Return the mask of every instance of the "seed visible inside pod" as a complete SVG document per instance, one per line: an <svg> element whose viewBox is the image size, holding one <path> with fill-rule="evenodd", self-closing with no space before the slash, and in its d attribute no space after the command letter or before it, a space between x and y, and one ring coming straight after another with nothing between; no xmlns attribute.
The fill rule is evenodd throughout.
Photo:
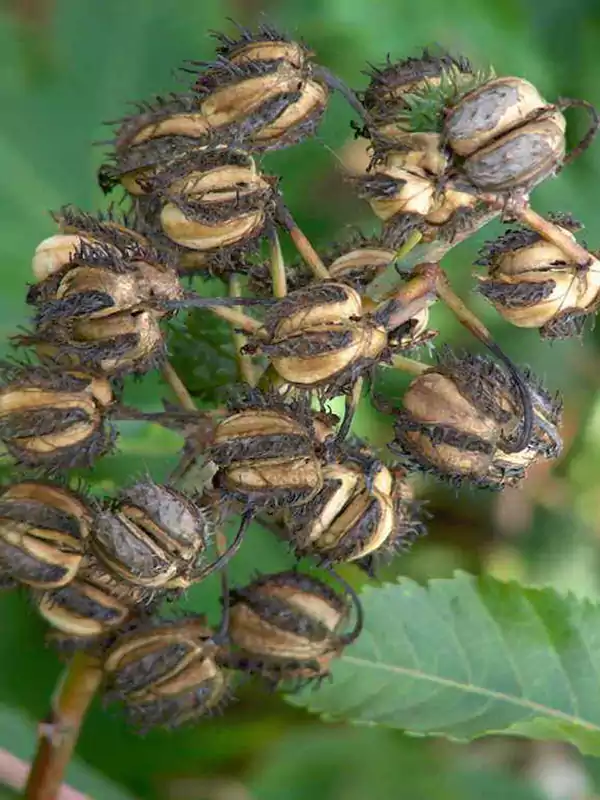
<svg viewBox="0 0 600 800"><path fill-rule="evenodd" d="M501 77L485 83L460 99L458 103L447 113L444 126L444 136L453 151L462 156L469 156L493 140L525 122L530 116L547 108L547 104L538 91L531 83L521 78L509 77Z"/></svg>
<svg viewBox="0 0 600 800"><path fill-rule="evenodd" d="M92 547L99 558L111 572L136 585L152 588L185 588L189 585L192 570L197 567L199 558L206 548L208 524L206 512L181 493L169 487L146 481L134 485L124 493L122 501L113 508L97 515L92 540Z"/></svg>
<svg viewBox="0 0 600 800"><path fill-rule="evenodd" d="M55 588L69 583L76 575L82 560L90 529L91 513L81 497L61 487L50 484L35 482L24 482L11 485L0 495L0 560L10 568L12 576L20 582L39 588Z"/></svg>
<svg viewBox="0 0 600 800"><path fill-rule="evenodd" d="M50 470L88 465L111 446L112 438L106 426L105 408L112 402L112 392L108 381L78 372L42 367L19 367L8 371L4 385L0 390L0 437L11 454L18 462L32 466L43 465Z"/></svg>
<svg viewBox="0 0 600 800"><path fill-rule="evenodd" d="M523 425L521 404L509 377L490 359L471 356L459 358L447 352L440 365L415 378L403 398L403 407L396 417L396 441L391 449L408 457L409 462L455 482L469 480L477 485L497 488L516 483L524 477L525 470L534 460L556 456L557 447L548 445L548 435L554 441L557 435L555 429L559 413L557 405L529 374L525 376L532 397L533 413L533 435L525 448L513 456L510 445ZM553 417L554 433L549 434L548 418Z"/></svg>
<svg viewBox="0 0 600 800"><path fill-rule="evenodd" d="M228 672L219 667L215 660L215 646L212 641L212 633L201 617L143 626L118 638L107 654L104 666L107 677L107 691L109 698L124 701L128 719L134 724L147 728L158 725L172 728L197 719L220 707L227 698L230 680Z"/></svg>
<svg viewBox="0 0 600 800"><path fill-rule="evenodd" d="M232 653L232 660L251 672L255 672L274 682L289 679L313 680L328 673L330 663L343 649L344 639L341 633L347 621L349 609L346 601L325 584L311 577L295 572L283 573L263 576L247 586L232 593L230 604L230 639L237 652Z"/></svg>
<svg viewBox="0 0 600 800"><path fill-rule="evenodd" d="M283 411L264 409L250 409L229 415L217 425L209 457L220 467L215 482L235 497L249 504L275 506L279 504L296 505L306 502L319 490L322 484L321 466L311 433L301 422Z"/></svg>

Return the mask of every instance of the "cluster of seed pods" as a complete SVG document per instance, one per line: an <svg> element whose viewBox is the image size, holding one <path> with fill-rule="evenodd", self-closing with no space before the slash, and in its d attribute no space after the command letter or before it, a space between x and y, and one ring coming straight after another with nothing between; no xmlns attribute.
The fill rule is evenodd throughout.
<svg viewBox="0 0 600 800"><path fill-rule="evenodd" d="M141 727L182 724L222 707L243 675L257 675L274 686L313 682L328 674L331 662L361 633L364 618L357 593L335 573L335 565L352 562L372 576L380 559L402 552L424 531L410 476L421 470L453 483L498 489L521 482L532 463L559 455L561 403L526 370L517 369L486 336L492 356L459 355L441 347L434 364L405 356L426 353L438 334L429 327L428 307L438 296L413 292L427 270L400 278L397 292L374 303L368 286L393 265L416 233L423 243L451 240L488 215L490 194L507 205L527 200L529 190L565 164L565 105L549 104L527 80L476 71L466 59L428 53L372 69L367 89L356 95L316 61L310 49L267 26L231 38L220 34L214 62L192 62L193 82L186 91L139 104L136 113L116 123L112 149L97 176L103 191L125 195L126 216L96 215L67 206L53 215L59 232L37 245L27 300L33 310L31 329L13 340L29 356L1 365L0 440L22 474L0 493L0 587L25 589L63 647L90 651L102 663L106 695L123 703L131 720ZM373 159L365 174L348 182L369 204L381 228L318 252L302 234L285 203L277 177L263 172L264 153L298 144L315 133L332 91L340 91L360 115L359 133L369 140ZM584 266L537 231L515 228L483 248L479 262L488 269L478 287L508 322L554 337L575 334L599 302L600 282L593 253ZM122 404L123 380L161 368L169 376L167 321L191 307L226 318L244 341L237 352L249 385L236 389L223 407L200 412L187 394L183 409L147 414ZM201 614L165 619L161 608L234 557L253 518L275 528L294 554L330 571L332 582L296 570L259 577L243 588L223 586L221 625L211 628ZM157 422L183 432L182 461L165 484L145 478L121 489L117 497L97 497L75 481L70 470L87 467L118 446L118 422L129 418ZM394 438L383 451L352 435L352 417L362 393L394 418ZM414 377L397 408L371 393L373 373L379 369L409 369ZM189 492L179 484L197 458L211 466L211 480ZM216 276L229 286L229 298L202 297L202 278ZM546 220L573 243L578 223L564 214ZM279 232L289 235L302 258L286 265L279 244ZM234 539L208 554L230 518L240 518ZM332 414L329 402L345 397L344 419Z"/></svg>

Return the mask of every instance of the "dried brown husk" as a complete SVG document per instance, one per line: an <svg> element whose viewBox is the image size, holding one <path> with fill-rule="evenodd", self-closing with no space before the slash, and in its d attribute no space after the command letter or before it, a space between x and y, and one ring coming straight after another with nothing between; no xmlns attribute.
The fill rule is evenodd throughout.
<svg viewBox="0 0 600 800"><path fill-rule="evenodd" d="M296 572L286 572L260 577L248 586L233 592L230 601L230 625L229 632L233 650L229 657L238 667L260 675L270 681L313 680L328 674L330 663L343 649L341 633L347 621L349 610L347 602L328 586L312 577Z"/></svg>
<svg viewBox="0 0 600 800"><path fill-rule="evenodd" d="M254 151L278 149L294 144L315 133L328 102L328 90L324 82L314 76L309 52L303 45L289 41L275 30L262 26L255 35L246 31L236 40L221 35L217 61L211 64L201 64L201 70L194 89L199 94L199 107L214 128L220 130L235 126Z"/></svg>
<svg viewBox="0 0 600 800"><path fill-rule="evenodd" d="M600 265L597 259L584 268L569 260L561 249L531 232L516 228L495 241L486 244L477 263L486 267L489 275L481 278L478 289L506 320L519 327L539 328L542 335L554 338L578 334L580 325L597 310L600 292ZM565 219L558 229L575 241L572 232L576 221ZM574 316L575 325L569 325Z"/></svg>
<svg viewBox="0 0 600 800"><path fill-rule="evenodd" d="M49 472L81 466L90 466L94 460L112 448L114 436L107 419L107 411L113 400L112 390L107 380L78 371L66 371L58 367L7 365L4 370L0 399L0 435L8 451L19 463L34 467L45 467Z"/></svg>
<svg viewBox="0 0 600 800"><path fill-rule="evenodd" d="M166 622L155 622L141 626L119 637L106 654L104 668L107 677L106 686L108 699L124 702L128 720L142 729L158 726L173 728L191 722L220 709L229 697L230 674L216 663L212 632L206 625L203 618L195 617Z"/></svg>
<svg viewBox="0 0 600 800"><path fill-rule="evenodd" d="M530 373L523 375L533 400L533 434L526 447L516 453L512 452L511 444L518 436L523 424L521 404L509 377L490 359L474 356L457 357L446 351L439 366L427 371L412 382L403 399L403 408L396 416L394 451L404 455L408 463L456 483L467 481L479 486L497 488L516 484L522 480L528 467L536 460L556 457L562 448L558 429L561 411L561 403L551 396Z"/></svg>
<svg viewBox="0 0 600 800"><path fill-rule="evenodd" d="M207 512L185 495L168 486L143 480L124 492L119 502L97 514L91 544L94 551L110 572L135 585L153 589L183 589L189 587L194 572L207 546L209 530L209 518Z"/></svg>
<svg viewBox="0 0 600 800"><path fill-rule="evenodd" d="M219 469L215 481L217 486L233 497L251 506L268 507L282 505L296 506L308 501L322 486L322 473L320 460L317 454L312 428L291 409L248 408L228 415L217 424L209 454Z"/></svg>
<svg viewBox="0 0 600 800"><path fill-rule="evenodd" d="M92 517L91 511L83 497L61 486L48 483L28 481L9 485L0 496L0 560L10 568L12 576L20 582L36 588L55 588L67 584L76 576L86 549Z"/></svg>

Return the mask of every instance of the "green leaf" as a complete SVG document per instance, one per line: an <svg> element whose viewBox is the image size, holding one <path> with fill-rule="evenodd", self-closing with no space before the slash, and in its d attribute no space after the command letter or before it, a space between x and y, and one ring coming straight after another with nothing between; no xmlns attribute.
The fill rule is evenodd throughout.
<svg viewBox="0 0 600 800"><path fill-rule="evenodd" d="M432 580L425 588L408 579L379 588L367 587L362 595L366 617L366 630L333 666L333 682L323 684L318 691L292 696L290 700L330 719L342 719L361 724L389 726L422 735L441 735L458 740L469 740L493 733L562 740L574 744L584 753L600 755L600 607L588 601L560 595L550 589L531 589L485 577L477 578L458 572L453 579Z"/></svg>

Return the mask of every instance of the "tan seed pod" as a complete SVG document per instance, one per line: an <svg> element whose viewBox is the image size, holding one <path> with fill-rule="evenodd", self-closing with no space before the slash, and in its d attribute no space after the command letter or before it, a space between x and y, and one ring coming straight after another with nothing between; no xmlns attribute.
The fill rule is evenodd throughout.
<svg viewBox="0 0 600 800"><path fill-rule="evenodd" d="M596 258L585 269L570 261L559 248L530 231L517 229L484 246L477 263L487 267L488 274L480 279L478 289L507 321L519 327L539 328L542 336L550 338L562 338L579 333L586 318L596 310L600 296L600 264ZM572 233L566 228L558 226L563 233L574 240Z"/></svg>
<svg viewBox="0 0 600 800"><path fill-rule="evenodd" d="M400 153L390 152L382 163L375 166L370 174L361 181L361 195L366 198L377 217L385 222L401 215L414 215L419 218L424 218L436 208L436 191L434 181L421 169L416 167L409 169L404 167L404 155Z"/></svg>
<svg viewBox="0 0 600 800"><path fill-rule="evenodd" d="M326 465L323 470L323 488L313 500L296 513L287 515L286 524L289 538L298 554L316 556L329 563L363 560L375 553L404 546L413 538L417 523L411 518L407 504L396 501L397 489L392 473L383 465L368 459L363 452L362 458L342 460Z"/></svg>
<svg viewBox="0 0 600 800"><path fill-rule="evenodd" d="M195 89L199 96L199 108L215 129L239 128L250 141L253 149L270 150L293 144L314 133L327 105L328 89L321 80L314 77L309 51L300 44L288 41L275 31L262 26L255 35L244 31L238 40L219 35L218 60L200 73Z"/></svg>
<svg viewBox="0 0 600 800"><path fill-rule="evenodd" d="M215 662L215 646L212 641L212 632L201 618L186 618L179 621L148 624L119 637L107 653L104 663L108 698L123 702L129 722L146 729L156 726L173 728L198 719L222 707L229 694L230 675Z"/></svg>
<svg viewBox="0 0 600 800"><path fill-rule="evenodd" d="M547 104L538 91L531 83L523 79L514 77L501 77L488 81L463 97L459 101L447 114L444 125L444 136L453 151L462 156L469 156L499 137L518 127L532 116L547 109Z"/></svg>
<svg viewBox="0 0 600 800"><path fill-rule="evenodd" d="M50 471L92 464L94 459L111 448L113 436L107 427L106 409L112 402L112 392L108 381L76 371L64 371L57 367L16 367L6 370L4 385L0 389L0 436L9 452L18 462L31 466L43 466Z"/></svg>
<svg viewBox="0 0 600 800"><path fill-rule="evenodd" d="M565 154L565 119L559 111L551 111L518 128L512 130L467 158L462 166L464 173L472 184L485 191L507 191L518 188L531 188L555 172L562 162Z"/></svg>
<svg viewBox="0 0 600 800"><path fill-rule="evenodd" d="M62 324L54 323L43 326L38 333L25 341L35 345L40 356L69 367L82 367L86 365L109 376L118 376L126 374L141 374L154 368L161 363L165 356L165 346L163 334L159 324L161 315L154 311L127 311L96 319L75 319Z"/></svg>
<svg viewBox="0 0 600 800"><path fill-rule="evenodd" d="M134 585L155 589L187 589L207 545L209 523L207 512L183 494L170 487L143 480L124 492L120 501L116 505L97 514L90 545L97 557L111 573Z"/></svg>
<svg viewBox="0 0 600 800"><path fill-rule="evenodd" d="M349 615L348 603L325 584L311 577L295 572L286 572L261 577L248 586L233 592L230 601L230 621L229 634L233 649L230 658L242 668L259 674L273 682L297 679L312 680L327 674L331 660L340 654L346 641L342 633Z"/></svg>
<svg viewBox="0 0 600 800"><path fill-rule="evenodd" d="M557 429L561 406L528 372L525 377L531 395L533 410L533 434L527 446L513 456L511 444L523 424L521 402L505 373L491 360L475 356L455 357L447 351L440 366L432 368L412 381L403 399L403 407L396 417L396 440L391 449L402 454L413 464L456 483L466 479L480 486L497 488L518 483L524 477L526 468L539 458L554 458L560 452L561 444Z"/></svg>
<svg viewBox="0 0 600 800"><path fill-rule="evenodd" d="M215 479L217 485L236 498L251 505L296 505L306 502L321 488L322 482L321 464L316 452L311 430L291 413L273 409L249 408L226 417L217 424L209 454L220 470Z"/></svg>
<svg viewBox="0 0 600 800"><path fill-rule="evenodd" d="M115 631L131 618L147 611L150 596L147 590L116 579L103 568L91 554L87 554L79 569L77 577L67 585L56 589L34 592L33 597L40 614L59 635L63 639L78 641L83 644L96 640Z"/></svg>
<svg viewBox="0 0 600 800"><path fill-rule="evenodd" d="M11 575L20 582L36 588L56 588L69 583L76 575L82 560L90 530L91 511L80 496L60 486L38 482L23 482L10 485L0 496L0 560L10 568Z"/></svg>

